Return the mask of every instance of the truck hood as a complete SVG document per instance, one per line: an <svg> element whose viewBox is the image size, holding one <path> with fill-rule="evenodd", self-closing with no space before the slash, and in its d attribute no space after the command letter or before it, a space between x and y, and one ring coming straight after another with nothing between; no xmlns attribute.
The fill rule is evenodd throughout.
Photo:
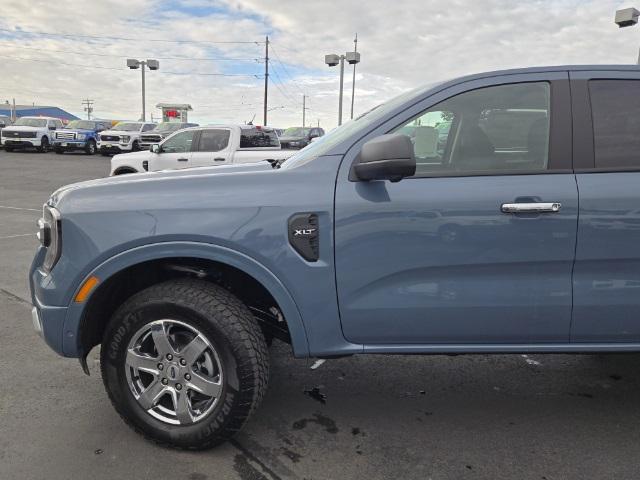
<svg viewBox="0 0 640 480"><path fill-rule="evenodd" d="M21 126L8 126L2 129L6 132L15 131L24 131L29 132L41 130L46 129L46 127L41 127Z"/></svg>
<svg viewBox="0 0 640 480"><path fill-rule="evenodd" d="M279 137L280 142L284 142L301 141L305 141L306 139L306 137L302 136L281 136L283 137Z"/></svg>
<svg viewBox="0 0 640 480"><path fill-rule="evenodd" d="M163 182L191 177L196 177L227 175L241 175L254 172L269 171L277 172L267 160L259 162L231 165L208 166L174 170L166 170L114 176L71 184L60 188L51 195L48 204L52 206L58 206L67 195L74 191L92 189L97 189L107 186L125 186L130 185L134 189L142 183L150 183ZM135 152L134 155L146 152Z"/></svg>
<svg viewBox="0 0 640 480"><path fill-rule="evenodd" d="M115 136L126 135L138 134L141 132L135 131L127 131L111 130L108 130L100 132L101 135L111 135Z"/></svg>
<svg viewBox="0 0 640 480"><path fill-rule="evenodd" d="M60 131L76 133L87 134L91 134L95 132L94 130L84 129L71 129L65 128L57 131Z"/></svg>

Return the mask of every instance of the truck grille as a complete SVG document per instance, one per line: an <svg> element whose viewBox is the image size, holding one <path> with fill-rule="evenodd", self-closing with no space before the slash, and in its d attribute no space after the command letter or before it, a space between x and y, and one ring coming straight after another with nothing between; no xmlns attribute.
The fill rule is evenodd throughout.
<svg viewBox="0 0 640 480"><path fill-rule="evenodd" d="M37 134L36 132L11 131L7 131L6 129L1 132L3 138L36 138Z"/></svg>
<svg viewBox="0 0 640 480"><path fill-rule="evenodd" d="M75 140L76 136L76 132L68 132L58 131L60 132L56 132L56 139L63 140Z"/></svg>
<svg viewBox="0 0 640 480"><path fill-rule="evenodd" d="M100 138L103 141L108 141L115 142L119 141L120 137L119 136L111 135L101 135Z"/></svg>
<svg viewBox="0 0 640 480"><path fill-rule="evenodd" d="M159 143L162 139L163 138L159 135L156 134L152 135L142 135L141 138L141 142L144 143Z"/></svg>

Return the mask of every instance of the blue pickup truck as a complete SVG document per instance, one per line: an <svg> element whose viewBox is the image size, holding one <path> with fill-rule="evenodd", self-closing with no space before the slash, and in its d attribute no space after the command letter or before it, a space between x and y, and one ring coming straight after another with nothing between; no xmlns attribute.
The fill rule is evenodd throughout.
<svg viewBox="0 0 640 480"><path fill-rule="evenodd" d="M107 130L111 127L112 121L76 120L70 122L65 128L57 131L54 136L52 146L55 153L60 154L71 151L83 150L87 155L94 155L97 151L98 134L103 131Z"/></svg>
<svg viewBox="0 0 640 480"><path fill-rule="evenodd" d="M63 356L79 358L85 370L88 351L100 344L102 379L113 405L129 425L159 443L188 449L212 448L238 431L257 407L267 388L269 365L267 346L274 338L290 343L295 357L332 358L355 354L614 352L640 351L640 71L634 66L567 66L500 71L457 78L410 91L343 125L284 161L147 173L101 179L63 187L50 197L39 225L40 245L30 271L34 326L50 347Z"/></svg>

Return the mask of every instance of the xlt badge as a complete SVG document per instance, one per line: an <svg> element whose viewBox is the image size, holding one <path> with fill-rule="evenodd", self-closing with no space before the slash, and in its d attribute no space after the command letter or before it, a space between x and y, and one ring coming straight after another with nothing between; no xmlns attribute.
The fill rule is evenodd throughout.
<svg viewBox="0 0 640 480"><path fill-rule="evenodd" d="M289 230L288 235L291 246L306 260L313 263L319 259L318 216L314 213L298 213L289 218L288 226Z"/></svg>

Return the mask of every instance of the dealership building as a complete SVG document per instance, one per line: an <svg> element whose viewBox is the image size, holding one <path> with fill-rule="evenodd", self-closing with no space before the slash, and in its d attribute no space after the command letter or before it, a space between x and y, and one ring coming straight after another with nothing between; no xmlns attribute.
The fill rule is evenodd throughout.
<svg viewBox="0 0 640 480"><path fill-rule="evenodd" d="M78 119L79 118L57 107L49 106L23 105L15 105L15 115L17 118L27 116L42 116L58 118L65 122ZM8 104L0 104L0 115L11 117L13 112L13 106Z"/></svg>

